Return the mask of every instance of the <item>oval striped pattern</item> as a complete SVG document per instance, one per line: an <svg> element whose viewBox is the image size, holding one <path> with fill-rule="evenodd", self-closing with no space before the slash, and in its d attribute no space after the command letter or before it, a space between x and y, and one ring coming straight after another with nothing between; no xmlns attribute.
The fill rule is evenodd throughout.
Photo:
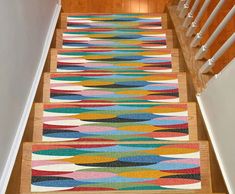
<svg viewBox="0 0 235 194"><path fill-rule="evenodd" d="M144 72L142 71L151 72L172 72L172 58L170 50L150 50L142 49L134 50L136 49L130 50L103 49L101 50L82 49L78 50L60 51L57 56L57 72L110 72Z"/></svg>
<svg viewBox="0 0 235 194"><path fill-rule="evenodd" d="M205 160L200 161L200 156L204 155L201 143L183 143L189 139L189 124L188 105L184 103L177 103L183 98L179 98L179 84L184 87L184 83L180 84L185 78L183 74L167 73L172 71L172 61L171 50L156 50L156 48L171 48L171 31L162 30L162 17L143 14L91 14L87 15L67 16L67 29L58 34L57 46L65 49L57 53L57 69L59 73L45 74L45 80L50 81L50 85L45 85L44 89L45 95L43 99L54 103L44 104L42 116L40 113L40 119L36 118L38 124L43 125L42 134L43 141L55 143L38 143L27 149L32 151L31 164L31 192L37 193L42 192L87 192L92 191L105 192L117 191L121 192L140 190L144 192L148 190L175 191L189 191L202 189L201 176L200 172Z"/></svg>
<svg viewBox="0 0 235 194"><path fill-rule="evenodd" d="M109 191L142 190L178 190L201 189L200 171L199 144L195 143L181 144L119 144L115 143L111 144L88 144L81 145L75 144L51 145L33 145L32 164L32 184L31 188L32 192L51 191Z"/></svg>
<svg viewBox="0 0 235 194"><path fill-rule="evenodd" d="M43 124L43 141L48 141L52 142L57 141L105 141L109 140L118 141L134 141L169 140L167 141L189 140L188 127L188 117L187 104L87 104L83 103L77 104L71 103L73 104L48 104L44 105Z"/></svg>
<svg viewBox="0 0 235 194"><path fill-rule="evenodd" d="M170 74L150 74L146 73L132 74L107 74L102 74L91 73L87 74L77 73L73 73L68 74L62 73L55 73L51 74L50 93L50 102L119 102L179 102L178 83L177 74L172 73Z"/></svg>
<svg viewBox="0 0 235 194"><path fill-rule="evenodd" d="M123 30L99 31L79 31L69 31L63 32L63 48L167 48L166 39L166 33L158 31L148 30L150 31L136 30L129 29L127 30Z"/></svg>
<svg viewBox="0 0 235 194"><path fill-rule="evenodd" d="M91 14L87 15L82 15L68 16L67 19L67 28L70 29L99 29L101 28L102 30L109 29L119 29L119 28L123 29L127 28L144 29L162 29L162 18L158 16L154 16L143 14Z"/></svg>

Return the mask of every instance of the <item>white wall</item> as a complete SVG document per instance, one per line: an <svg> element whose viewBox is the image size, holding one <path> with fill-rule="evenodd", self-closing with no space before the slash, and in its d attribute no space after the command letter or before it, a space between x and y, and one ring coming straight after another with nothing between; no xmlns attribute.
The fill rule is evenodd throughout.
<svg viewBox="0 0 235 194"><path fill-rule="evenodd" d="M37 83L36 77L39 76L45 57L45 50L47 46L45 44L50 38L48 31L55 17L55 13L58 8L57 4L58 0L0 0L0 82L0 176L5 173L0 182L0 194L5 186L8 176L15 158L14 158L19 145L19 141L23 133L22 132L28 112L35 90Z"/></svg>
<svg viewBox="0 0 235 194"><path fill-rule="evenodd" d="M235 57L226 67L221 73L210 80L207 87L198 97L199 104L211 139L217 158L228 188L230 194L235 193L235 144Z"/></svg>

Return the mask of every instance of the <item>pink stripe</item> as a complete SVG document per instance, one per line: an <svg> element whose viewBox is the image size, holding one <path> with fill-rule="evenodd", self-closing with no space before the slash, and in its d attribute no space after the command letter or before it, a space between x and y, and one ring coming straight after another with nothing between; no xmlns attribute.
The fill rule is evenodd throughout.
<svg viewBox="0 0 235 194"><path fill-rule="evenodd" d="M155 119L158 120L182 120L186 122L188 121L188 117L179 116L181 117L177 116L179 117L173 117L159 118Z"/></svg>
<svg viewBox="0 0 235 194"><path fill-rule="evenodd" d="M98 63L92 64L94 63L87 63L82 66L87 67L93 67L106 66L114 66L112 64Z"/></svg>
<svg viewBox="0 0 235 194"><path fill-rule="evenodd" d="M57 161L53 161L41 160L34 160L36 161L32 161L32 167L43 166L49 165L60 164L72 164L68 162Z"/></svg>
<svg viewBox="0 0 235 194"><path fill-rule="evenodd" d="M105 95L114 94L114 92L105 91L93 90L86 90L79 92L82 93L80 94L86 96L101 95Z"/></svg>
<svg viewBox="0 0 235 194"><path fill-rule="evenodd" d="M195 164L200 165L200 159L193 159L189 158L191 159L183 159L171 160L160 162L161 163L176 163L191 164Z"/></svg>
<svg viewBox="0 0 235 194"><path fill-rule="evenodd" d="M81 172L77 171L78 172L68 173L69 174L55 175L58 177L66 177L76 179L78 180L83 179L96 179L105 178L109 178L117 176L117 175L113 173L103 172L83 172L85 171ZM53 176L55 176L54 174Z"/></svg>
<svg viewBox="0 0 235 194"><path fill-rule="evenodd" d="M73 84L71 83L51 83L51 85L50 83L51 87L59 87L70 86ZM76 85L75 84L75 86L76 86Z"/></svg>
<svg viewBox="0 0 235 194"><path fill-rule="evenodd" d="M117 129L113 127L99 126L78 126L80 127L69 128L75 130L82 132L97 132L110 131L115 130Z"/></svg>

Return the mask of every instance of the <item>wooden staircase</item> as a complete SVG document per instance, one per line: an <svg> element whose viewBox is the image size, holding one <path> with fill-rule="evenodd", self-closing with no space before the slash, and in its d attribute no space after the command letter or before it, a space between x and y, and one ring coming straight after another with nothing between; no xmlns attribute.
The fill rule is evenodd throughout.
<svg viewBox="0 0 235 194"><path fill-rule="evenodd" d="M65 194L74 193L163 193L212 193L210 172L208 142L197 140L197 122L196 103L188 102L186 73L179 71L179 50L173 47L173 35L171 30L167 29L167 14L141 14L115 15L117 22L111 20L109 15L92 15L88 18L80 14L65 14L61 16L61 29L56 30L56 48L51 50L50 71L44 74L43 91L43 103L36 103L33 134L33 143L24 143L21 183L21 193L61 193Z"/></svg>

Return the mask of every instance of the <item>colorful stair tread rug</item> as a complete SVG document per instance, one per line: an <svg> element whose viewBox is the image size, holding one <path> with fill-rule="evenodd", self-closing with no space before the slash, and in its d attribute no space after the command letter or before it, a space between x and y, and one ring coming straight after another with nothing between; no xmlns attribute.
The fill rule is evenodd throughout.
<svg viewBox="0 0 235 194"><path fill-rule="evenodd" d="M99 73L52 73L50 80L50 102L120 102L179 102L178 76L177 73L151 74L147 73L129 74Z"/></svg>
<svg viewBox="0 0 235 194"><path fill-rule="evenodd" d="M106 29L115 28L128 28L147 29L161 29L162 27L162 20L161 16L148 15L144 14L101 14L103 15L97 14L91 14L87 15L67 16L67 28L70 29L89 29L102 28Z"/></svg>
<svg viewBox="0 0 235 194"><path fill-rule="evenodd" d="M132 50L120 50L108 49L96 50L81 49L77 50L70 50L68 51L64 50L59 51L57 55L57 72L96 72L94 71L101 72L144 72L142 71L151 72L172 72L172 58L171 51L166 49L162 50L148 50L144 49Z"/></svg>
<svg viewBox="0 0 235 194"><path fill-rule="evenodd" d="M158 143L144 144L104 144L91 144L40 144L32 146L32 168L31 191L36 192L63 191L87 191L144 190L184 190L201 189L200 164L200 152L199 150L200 144L196 143L178 144L162 144Z"/></svg>
<svg viewBox="0 0 235 194"><path fill-rule="evenodd" d="M62 47L65 48L167 48L166 33L165 31L155 31L151 30L145 31L141 30L129 29L127 30L121 30L101 31L97 32L83 31L69 31L63 32L63 43Z"/></svg>
<svg viewBox="0 0 235 194"><path fill-rule="evenodd" d="M48 104L44 105L43 122L43 135L42 140L51 142L56 141L105 141L109 140L116 141L147 141L155 140L180 141L189 140L188 119L188 108L187 104L157 104L153 103L147 104L91 104L83 103L77 104L71 103L73 104Z"/></svg>

